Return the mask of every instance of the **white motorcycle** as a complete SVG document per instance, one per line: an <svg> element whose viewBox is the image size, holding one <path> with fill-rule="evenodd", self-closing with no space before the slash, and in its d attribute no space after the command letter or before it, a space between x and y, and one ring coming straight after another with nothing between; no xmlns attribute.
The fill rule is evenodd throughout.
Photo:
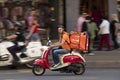
<svg viewBox="0 0 120 80"><path fill-rule="evenodd" d="M17 63L21 64L25 64L27 67L32 68L32 63L36 58L40 58L42 54L42 53L45 49L43 48L48 48L46 46L42 46L41 43L42 42L29 42L28 46L24 49L22 49L22 50L17 52L17 54L16 52L17 57L21 60ZM12 46L15 44L13 42L9 41L2 41L0 44L0 67L3 66L4 66L14 65L14 59L10 52L7 50L7 48ZM20 44L19 42L19 45L23 45L25 44L21 42Z"/></svg>

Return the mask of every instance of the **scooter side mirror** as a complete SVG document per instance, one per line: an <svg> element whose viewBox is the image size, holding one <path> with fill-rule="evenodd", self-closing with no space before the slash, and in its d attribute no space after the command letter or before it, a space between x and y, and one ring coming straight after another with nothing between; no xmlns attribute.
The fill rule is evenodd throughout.
<svg viewBox="0 0 120 80"><path fill-rule="evenodd" d="M46 45L49 46L50 46L52 42L50 41L52 40L49 40Z"/></svg>

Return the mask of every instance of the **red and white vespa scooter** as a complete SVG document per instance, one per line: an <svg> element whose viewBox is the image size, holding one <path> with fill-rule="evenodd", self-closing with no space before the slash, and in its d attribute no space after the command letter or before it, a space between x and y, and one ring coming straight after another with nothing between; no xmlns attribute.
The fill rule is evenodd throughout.
<svg viewBox="0 0 120 80"><path fill-rule="evenodd" d="M64 72L62 71L69 73L67 72L72 72L76 75L82 75L85 71L85 59L80 55L81 54L75 51L71 51L73 52L64 55L63 54L61 58L60 56L61 62L61 66L56 68L53 68L51 62L49 62L54 60L52 59L51 61L50 58L51 53L50 52L51 48L47 47L49 48L45 48L47 49L43 52L41 59L36 59L33 64L34 64L34 67L32 69L33 74L37 76L43 75L44 74L46 69L48 69L52 71L60 71Z"/></svg>

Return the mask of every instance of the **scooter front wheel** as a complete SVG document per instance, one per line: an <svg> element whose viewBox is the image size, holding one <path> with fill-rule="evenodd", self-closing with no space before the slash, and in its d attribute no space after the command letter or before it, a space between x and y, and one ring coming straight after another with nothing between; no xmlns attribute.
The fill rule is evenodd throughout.
<svg viewBox="0 0 120 80"><path fill-rule="evenodd" d="M43 66L38 65L34 65L32 69L32 71L34 75L39 76L43 75L45 72L45 68L41 67Z"/></svg>
<svg viewBox="0 0 120 80"><path fill-rule="evenodd" d="M86 69L84 64L82 63L76 63L75 66L76 70L72 72L76 75L81 75L85 72L85 68Z"/></svg>

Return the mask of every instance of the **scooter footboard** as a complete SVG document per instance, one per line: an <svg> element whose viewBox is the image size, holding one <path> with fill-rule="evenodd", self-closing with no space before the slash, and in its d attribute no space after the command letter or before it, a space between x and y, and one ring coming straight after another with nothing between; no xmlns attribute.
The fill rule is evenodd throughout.
<svg viewBox="0 0 120 80"><path fill-rule="evenodd" d="M39 65L43 67L44 68L46 68L46 66L45 62L41 59L36 59L33 64L34 65Z"/></svg>

